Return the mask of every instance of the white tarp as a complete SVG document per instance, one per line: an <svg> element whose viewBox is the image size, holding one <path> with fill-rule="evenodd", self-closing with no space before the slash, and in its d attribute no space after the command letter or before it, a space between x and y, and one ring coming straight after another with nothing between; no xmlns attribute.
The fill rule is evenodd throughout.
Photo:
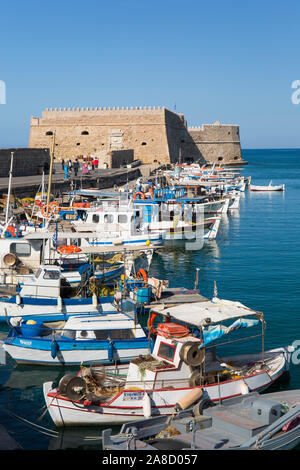
<svg viewBox="0 0 300 470"><path fill-rule="evenodd" d="M240 302L220 299L213 299L215 300L204 302L198 302L187 304L182 304L177 306L169 307L165 305L159 305L152 308L152 311L162 315L169 316L176 320L190 324L198 327L221 322L231 319L252 315L256 315L260 313L247 307Z"/></svg>

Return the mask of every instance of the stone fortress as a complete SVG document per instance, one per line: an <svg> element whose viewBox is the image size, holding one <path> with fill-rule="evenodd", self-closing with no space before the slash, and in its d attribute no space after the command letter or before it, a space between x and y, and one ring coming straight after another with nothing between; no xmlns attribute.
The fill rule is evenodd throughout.
<svg viewBox="0 0 300 470"><path fill-rule="evenodd" d="M118 155L119 161L126 163L133 160L140 160L145 164L156 162L161 164L198 161L202 163L214 163L239 166L246 163L242 159L238 125L229 125L216 122L212 124L205 124L201 127L188 127L183 114L179 114L164 107L107 107L102 108L81 108L47 109L43 111L41 117L32 117L31 122L29 144L30 148L51 148L55 141L55 154L57 159L66 159L91 155L98 156L101 164L114 154Z"/></svg>

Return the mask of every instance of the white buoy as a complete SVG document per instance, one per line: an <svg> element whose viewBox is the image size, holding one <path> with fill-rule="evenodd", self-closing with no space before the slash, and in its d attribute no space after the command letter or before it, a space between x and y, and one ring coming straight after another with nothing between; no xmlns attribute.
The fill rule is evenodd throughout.
<svg viewBox="0 0 300 470"><path fill-rule="evenodd" d="M20 294L16 294L16 304L19 305L21 304L21 299Z"/></svg>
<svg viewBox="0 0 300 470"><path fill-rule="evenodd" d="M92 296L93 302L93 306L96 310L98 306L98 300L96 294L93 294L93 298Z"/></svg>
<svg viewBox="0 0 300 470"><path fill-rule="evenodd" d="M149 395L145 392L144 395L142 402L143 402L143 413L145 418L149 418L151 415L151 403Z"/></svg>

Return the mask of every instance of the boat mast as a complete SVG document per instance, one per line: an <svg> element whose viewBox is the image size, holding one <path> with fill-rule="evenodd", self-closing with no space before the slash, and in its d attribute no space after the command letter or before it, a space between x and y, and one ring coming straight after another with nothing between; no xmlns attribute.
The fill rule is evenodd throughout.
<svg viewBox="0 0 300 470"><path fill-rule="evenodd" d="M11 152L11 159L9 177L8 193L7 198L6 209L5 224L7 224L8 220L10 203L11 185L13 168L14 154L14 152Z"/></svg>
<svg viewBox="0 0 300 470"><path fill-rule="evenodd" d="M47 203L47 215L48 217L48 212L50 200L51 189L52 181L53 163L54 158L55 142L55 132L54 130L53 137L53 143L51 155L50 165L49 176L48 185L47 200L46 205Z"/></svg>

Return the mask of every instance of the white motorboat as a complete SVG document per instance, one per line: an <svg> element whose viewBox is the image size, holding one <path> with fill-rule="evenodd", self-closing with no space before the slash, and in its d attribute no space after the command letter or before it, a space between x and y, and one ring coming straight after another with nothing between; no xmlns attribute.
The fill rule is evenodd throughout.
<svg viewBox="0 0 300 470"><path fill-rule="evenodd" d="M272 181L270 181L270 182L268 185L264 186L250 185L250 190L253 191L285 191L285 184L279 185L272 185Z"/></svg>

